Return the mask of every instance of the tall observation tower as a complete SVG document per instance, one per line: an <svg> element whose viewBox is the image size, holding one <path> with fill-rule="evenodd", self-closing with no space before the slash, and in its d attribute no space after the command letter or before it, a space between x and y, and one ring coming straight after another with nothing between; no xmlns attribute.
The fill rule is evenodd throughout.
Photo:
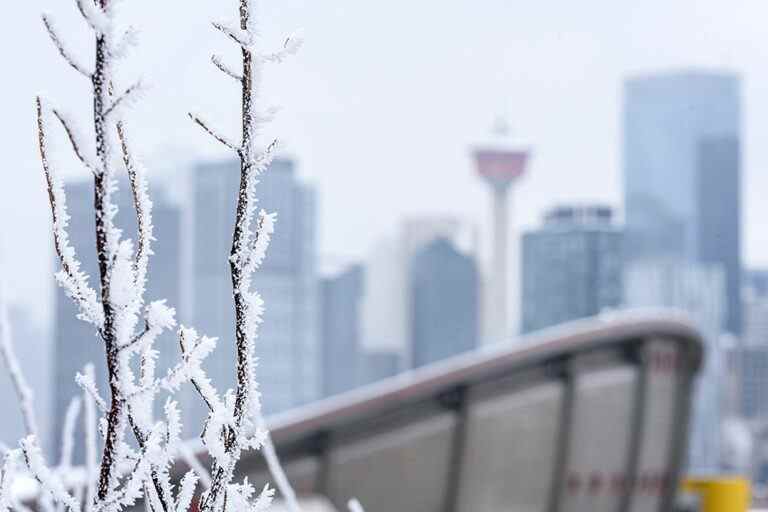
<svg viewBox="0 0 768 512"><path fill-rule="evenodd" d="M508 301L509 271L508 267L509 257L509 189L524 174L529 157L529 149L510 145L506 136L507 131L506 126L495 130L498 141L474 146L474 158L478 175L487 182L491 188L493 208L493 244L492 265L485 305L488 310L487 320L490 324L486 331L493 343L505 340L509 337L509 308Z"/></svg>

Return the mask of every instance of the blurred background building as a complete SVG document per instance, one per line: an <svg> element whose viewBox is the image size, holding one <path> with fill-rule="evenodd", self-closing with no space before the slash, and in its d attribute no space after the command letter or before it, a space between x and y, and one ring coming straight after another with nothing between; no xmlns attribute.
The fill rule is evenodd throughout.
<svg viewBox="0 0 768 512"><path fill-rule="evenodd" d="M415 368L475 349L478 345L479 327L478 295L479 291L478 271L475 262L471 257L460 252L448 238L437 238L423 247L414 254L410 267L410 286L412 310L411 319L412 361Z"/></svg>
<svg viewBox="0 0 768 512"><path fill-rule="evenodd" d="M676 257L687 263L720 264L725 274L727 298L723 328L734 334L741 334L741 108L740 81L738 76L726 73L682 71L630 78L625 84L624 117L624 197L626 212L627 254L629 259Z"/></svg>
<svg viewBox="0 0 768 512"><path fill-rule="evenodd" d="M321 291L320 296L321 313L320 317L321 339L323 396L330 396L354 389L363 379L363 362L361 348L361 335L360 312L365 276L364 268L358 264L354 264L336 273L322 278L320 286Z"/></svg>
<svg viewBox="0 0 768 512"><path fill-rule="evenodd" d="M724 417L725 398L724 355L721 342L725 312L725 276L720 265L695 264L673 260L636 260L627 266L624 279L625 293L625 305L631 308L666 308L676 310L689 316L703 334L706 347L706 356L703 369L698 377L691 432L689 461L690 469L698 474L713 474L719 471L721 459L721 427Z"/></svg>
<svg viewBox="0 0 768 512"><path fill-rule="evenodd" d="M272 413L301 405L321 396L321 358L320 347L316 231L316 201L314 189L298 179L293 160L277 158L263 174L258 185L259 208L278 213L276 229L264 263L253 278L253 286L261 295L266 305L257 345L258 368L257 373L263 395L262 404L266 413ZM206 335L220 337L217 349L206 361L207 372L222 390L234 386L234 310L232 299L229 259L240 177L239 164L234 160L198 164L192 172L193 258L193 310L197 329ZM192 397L187 409L193 412L193 424L199 425L205 413L204 405L198 397Z"/></svg>
<svg viewBox="0 0 768 512"><path fill-rule="evenodd" d="M559 206L546 213L541 228L524 233L522 244L522 332L526 333L580 318L597 315L602 311L618 307L622 300L622 229L613 223L613 211L607 206Z"/></svg>

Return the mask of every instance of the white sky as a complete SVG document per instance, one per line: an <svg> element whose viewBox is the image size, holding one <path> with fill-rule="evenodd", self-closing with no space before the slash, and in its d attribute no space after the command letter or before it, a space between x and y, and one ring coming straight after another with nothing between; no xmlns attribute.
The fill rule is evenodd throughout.
<svg viewBox="0 0 768 512"><path fill-rule="evenodd" d="M285 108L272 132L287 139L291 153L299 158L302 174L317 185L320 199L320 250L325 259L362 257L375 239L393 230L403 215L452 212L482 224L488 207L484 188L473 176L467 146L484 135L497 112L509 112L514 134L533 145L535 154L528 177L515 192L515 223L521 227L536 224L543 209L558 201L602 200L620 206L621 170L620 98L622 80L627 74L677 67L724 68L740 72L744 79L744 255L748 264L768 265L768 146L761 141L768 125L768 36L764 35L768 6L763 0L624 0L540 1L498 0L263 0L264 36L278 46L283 35L303 26L308 45L293 62L269 69L266 98ZM4 259L17 297L30 303L51 285L51 251L47 209L35 144L33 98L40 91L74 114L88 111L87 83L61 62L39 23L39 11L51 10L81 56L90 57L90 38L71 0L31 0L6 6L0 33L0 56L4 71L0 89L0 142L4 174L0 191L0 258ZM235 87L207 61L212 51L237 59L235 49L206 23L235 14L235 0L125 0L125 15L142 30L142 43L130 68L143 74L154 86L134 116L135 136L154 168L170 169L194 158L226 155L185 118L189 108L205 114L218 126L235 134L238 113Z"/></svg>

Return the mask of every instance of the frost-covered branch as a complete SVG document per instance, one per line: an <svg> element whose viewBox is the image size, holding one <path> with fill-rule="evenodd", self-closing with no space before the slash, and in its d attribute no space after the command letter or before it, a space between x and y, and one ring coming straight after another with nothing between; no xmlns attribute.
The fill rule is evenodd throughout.
<svg viewBox="0 0 768 512"><path fill-rule="evenodd" d="M288 37L284 42L283 46L279 51L260 55L260 56L265 62L280 63L284 62L288 58L297 54L305 42L300 31L297 32Z"/></svg>
<svg viewBox="0 0 768 512"><path fill-rule="evenodd" d="M85 413L83 418L85 437L85 468L86 470L85 511L90 512L95 501L96 493L97 463L97 424L96 403L93 395L84 389L82 398L84 405ZM94 368L92 364L87 364L84 369L84 374L89 381L94 381ZM106 404L103 409L106 411ZM99 393L94 393L97 397Z"/></svg>
<svg viewBox="0 0 768 512"><path fill-rule="evenodd" d="M76 384L95 402L101 412L107 412L107 405L105 400L100 396L94 380L92 365L89 372L87 369L85 374L77 373L75 379Z"/></svg>
<svg viewBox="0 0 768 512"><path fill-rule="evenodd" d="M144 87L141 81L139 81L130 86L113 101L111 103L104 113L104 118L120 117L125 111L127 109L136 104L136 103L140 98L144 90Z"/></svg>
<svg viewBox="0 0 768 512"><path fill-rule="evenodd" d="M210 488L211 482L210 474L203 466L191 449L183 442L178 445L177 449L181 457L198 478L204 489Z"/></svg>
<svg viewBox="0 0 768 512"><path fill-rule="evenodd" d="M242 450L261 447L269 439L266 434L249 437L245 434L255 428L254 421L260 417L260 406L255 374L255 344L264 309L263 301L257 292L251 289L251 276L264 259L274 228L275 215L256 210L256 186L259 176L270 164L278 147L276 142L261 150L256 140L265 124L273 119L276 110L272 109L260 112L256 109L263 66L268 61L279 61L298 50L300 43L299 38L289 38L281 51L274 54L262 54L257 51L257 36L255 0L240 0L240 26L236 28L215 22L213 26L241 46L242 60L242 74L236 73L215 56L213 62L224 73L240 81L241 90L242 142L237 145L221 137L196 116L190 117L215 138L237 152L240 159L240 185L237 198L235 225L229 259L233 288L236 348L237 352L236 385L234 392L225 394L224 410L219 403L209 403L206 390L200 392L210 409L203 438L206 446L213 459L211 488L201 497L201 510L205 512L220 512L225 508L224 501L248 503L255 491L246 481L242 484L232 484L235 466ZM275 469L276 479L281 481L287 499L291 500L293 493L279 469ZM274 463L277 459L273 449L270 460Z"/></svg>
<svg viewBox="0 0 768 512"><path fill-rule="evenodd" d="M89 78L92 76L92 72L79 62L65 46L55 27L52 17L48 14L43 14L42 19L43 23L50 38L56 47L60 54L70 66L84 76Z"/></svg>
<svg viewBox="0 0 768 512"><path fill-rule="evenodd" d="M0 356L8 372L19 400L19 404L25 428L28 435L38 436L38 428L33 403L33 393L27 382L17 358L13 344L13 337L10 324L5 297L4 284L0 281Z"/></svg>
<svg viewBox="0 0 768 512"><path fill-rule="evenodd" d="M253 43L253 36L247 29L233 27L227 24L213 21L212 26L230 38L246 50L250 48Z"/></svg>
<svg viewBox="0 0 768 512"><path fill-rule="evenodd" d="M211 128L209 124L201 118L195 114L189 113L189 118L198 125L210 135L219 142L229 148L238 153L240 152L241 148L236 145L235 143L212 128Z"/></svg>
<svg viewBox="0 0 768 512"><path fill-rule="evenodd" d="M225 63L220 56L214 54L211 58L212 63L221 71L232 78L237 81L242 81L243 77L242 74L234 70Z"/></svg>
<svg viewBox="0 0 768 512"><path fill-rule="evenodd" d="M109 18L104 9L109 3L105 1L97 0L76 0L78 9L83 17L91 28L93 30L99 35L108 33L110 29L111 25ZM96 1L100 2L101 5L97 5Z"/></svg>
<svg viewBox="0 0 768 512"><path fill-rule="evenodd" d="M63 184L58 176L53 173L48 157L47 120L47 110L44 106L42 98L38 97L36 101L37 109L38 142L48 193L48 197L52 215L52 221L54 244L55 250L59 258L62 270L56 275L58 283L65 289L68 296L74 300L80 311L79 317L100 329L104 321L104 312L96 297L96 293L88 284L88 276L80 270L80 263L76 258L74 248L70 246L68 230L69 216L67 209Z"/></svg>
<svg viewBox="0 0 768 512"><path fill-rule="evenodd" d="M66 470L72 466L72 457L74 445L76 424L81 408L81 401L79 397L74 397L70 403L65 414L64 426L62 430L61 445L61 454L59 464L60 470Z"/></svg>
<svg viewBox="0 0 768 512"><path fill-rule="evenodd" d="M302 512L294 490L285 472L278 456L270 435L264 424L263 417L259 414L256 423L264 433L263 439L262 450L265 459L270 473L276 486L284 500L289 512Z"/></svg>
<svg viewBox="0 0 768 512"><path fill-rule="evenodd" d="M2 470L0 470L0 512L10 511L15 499L13 495L13 485L14 479L22 454L21 450L15 449L13 450L7 450L4 455Z"/></svg>
<svg viewBox="0 0 768 512"><path fill-rule="evenodd" d="M94 161L93 157L85 152L85 144L84 139L76 127L75 123L59 109L53 108L52 112L62 125L67 135L73 150L77 158L94 174L98 172L97 166Z"/></svg>
<svg viewBox="0 0 768 512"><path fill-rule="evenodd" d="M27 467L36 480L40 483L44 492L50 494L55 501L64 505L73 512L80 512L80 505L74 497L68 493L59 479L51 472L46 463L38 444L36 436L30 435L22 440L20 444L22 449Z"/></svg>
<svg viewBox="0 0 768 512"><path fill-rule="evenodd" d="M110 55L115 59L121 59L127 56L131 48L135 47L138 43L138 33L134 27L128 27L128 28L117 42L113 44L110 50Z"/></svg>
<svg viewBox="0 0 768 512"><path fill-rule="evenodd" d="M107 375L105 398L99 394L91 365L76 379L83 390L84 416L86 439L86 483L84 505L87 512L119 512L143 496L152 512L174 512L188 500L186 496L175 497L169 472L181 431L180 414L175 401L167 399L161 422L154 419L153 406L159 391L175 392L194 373L205 377L198 365L215 344L206 337L197 345L188 358L171 369L165 378L157 378L155 341L162 332L175 327L175 310L160 300L145 306L144 300L153 232L151 215L152 205L144 169L131 146L123 118L124 111L140 97L141 83L136 83L115 96L115 64L135 42L135 30L129 29L118 38L114 31L115 0L75 0L79 11L95 33L95 60L91 80L93 101L94 157L85 150L87 146L68 118L38 100L38 139L53 217L54 244L62 265L58 280L81 309L80 316L94 324L104 345ZM55 116L62 124L75 154L93 172L94 206L99 293L90 288L70 245L67 230L68 220L64 190L50 163L48 116ZM115 224L116 206L112 197L117 191L114 142L116 133L137 219L136 245ZM50 480L54 500L65 501L54 484L58 484L55 473L43 471L44 466L29 441L25 454L29 467L35 467L38 480ZM63 466L70 457L68 436L76 414L71 408L65 431ZM46 26L58 47L63 48L50 20L46 19ZM125 438L127 432L133 432L138 449L134 450ZM99 457L97 438L100 433L104 446ZM190 478L185 482L185 492L190 492Z"/></svg>
<svg viewBox="0 0 768 512"><path fill-rule="evenodd" d="M145 168L135 155L128 140L128 136L123 122L119 122L117 128L123 157L123 161L128 174L137 221L138 242L134 265L135 283L142 294L146 286L148 260L151 253L151 243L153 239L153 229L151 214L153 204L150 198Z"/></svg>

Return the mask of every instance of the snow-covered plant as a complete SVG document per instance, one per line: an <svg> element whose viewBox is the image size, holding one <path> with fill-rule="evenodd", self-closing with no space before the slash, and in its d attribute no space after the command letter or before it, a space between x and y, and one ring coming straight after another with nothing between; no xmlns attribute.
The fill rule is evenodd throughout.
<svg viewBox="0 0 768 512"><path fill-rule="evenodd" d="M261 79L265 65L283 60L298 50L302 43L300 37L292 36L286 39L281 49L275 52L266 52L261 49L257 21L257 2L253 0L239 0L239 20L235 23L213 23L214 27L237 45L242 53L239 69L230 66L219 56L212 56L212 63L226 75L241 85L241 136L239 142L235 142L215 130L199 116L190 113L191 119L215 139L233 151L240 160L240 182L237 199L235 224L229 260L234 297L237 383L234 395L228 393L223 401L205 392L206 386L195 384L209 408L208 432L204 440L213 461L211 486L201 497L201 510L208 512L221 509L230 496L236 496L238 501L249 502L253 489L245 482L241 484L233 483L235 467L243 449L264 447L268 464L286 502L292 511L298 511L295 495L283 473L262 421L260 400L255 375L255 344L264 308L260 295L252 289L252 276L263 262L274 228L277 215L257 208L256 188L259 175L267 170L278 149L277 139L262 146L258 140L264 126L274 118L277 108L260 109ZM267 487L252 503L253 508L264 502L271 491Z"/></svg>
<svg viewBox="0 0 768 512"><path fill-rule="evenodd" d="M189 340L182 360L163 376L157 376L154 342L162 332L176 327L175 311L161 300L146 304L144 297L153 234L152 207L145 170L131 147L124 115L141 93L141 81L122 88L114 71L136 41L134 29L120 30L116 21L118 0L75 0L77 7L95 37L95 59L91 65L82 64L69 49L50 14L43 15L43 23L58 52L90 85L93 101L92 130L85 136L68 115L41 96L36 99L38 144L52 214L54 247L61 266L55 278L78 308L80 319L91 324L103 345L108 377L102 398L90 366L75 379L83 390L86 441L85 474L80 484L69 482L67 469L71 465L73 429L81 406L78 398L67 412L62 443L62 459L57 467L50 467L41 451L25 385L11 351L7 324L2 317L3 352L21 399L28 436L20 442L20 449L7 451L0 489L0 502L4 508L19 508L8 493L17 470L24 468L42 487L38 502L41 508L115 512L132 505L142 496L150 512L172 512L189 507L197 477L188 474L175 494L169 471L179 446L180 412L172 396L186 380L202 373L201 365L216 343L211 338ZM82 267L68 233L69 218L64 187L51 151L53 124L60 124L76 157L93 177L97 273L95 289ZM136 241L124 237L114 221L117 209L112 196L118 192L116 176L119 168L126 173L137 221ZM166 397L162 418L154 418L154 405L162 392Z"/></svg>
<svg viewBox="0 0 768 512"><path fill-rule="evenodd" d="M50 15L43 15L43 23L58 52L74 70L89 80L93 99L92 131L85 136L65 112L40 96L36 100L38 143L52 216L54 248L61 265L55 279L78 308L78 317L91 325L103 344L108 378L101 392L91 364L75 377L83 396L74 398L67 411L61 441L61 460L52 467L40 447L30 392L14 356L9 327L0 296L0 352L18 392L27 433L15 449L2 448L3 459L0 474L0 512L28 510L12 491L14 479L24 474L39 483L35 506L45 512L119 512L142 500L148 512L185 512L191 508L199 482L203 488L198 507L205 512L259 512L268 508L276 492L268 486L258 491L247 479L235 482L235 467L245 450L262 449L276 484L291 512L299 512L298 500L285 475L263 421L256 377L255 344L264 309L262 298L252 288L252 277L263 261L274 230L276 214L257 209L256 189L259 175L268 168L278 148L277 140L261 146L258 139L262 129L276 114L277 108L258 109L260 81L265 64L282 62L301 47L301 38L291 35L277 52L260 51L255 0L239 0L239 24L213 23L215 27L239 46L242 56L241 70L235 70L216 55L212 59L215 66L242 86L242 136L238 144L219 134L198 116L190 115L205 131L236 153L240 161L240 182L230 260L235 314L236 388L220 393L204 372L203 363L216 346L216 339L202 336L194 328L178 327L180 361L161 376L156 368L157 352L153 345L162 332L176 328L175 310L160 299L147 303L144 298L153 239L152 206L145 170L131 146L124 115L141 95L141 81L122 88L114 71L136 41L136 32L131 28L120 31L116 22L118 0L74 0L94 36L96 49L93 65L81 64L69 49ZM51 151L53 124L60 124L74 154L93 178L96 239L95 251L98 271L95 281L85 273L69 238L66 194ZM186 382L192 385L209 409L200 437L212 460L209 472L179 439L182 430L181 413L173 397ZM117 172L126 172L137 226L135 241L126 237L115 222L117 210L113 197L118 191ZM72 469L75 426L82 412L85 435L85 467L79 472ZM172 476L172 466L178 457L191 469L176 482ZM155 418L155 403L165 396L162 417ZM353 512L363 510L355 500L348 505Z"/></svg>

